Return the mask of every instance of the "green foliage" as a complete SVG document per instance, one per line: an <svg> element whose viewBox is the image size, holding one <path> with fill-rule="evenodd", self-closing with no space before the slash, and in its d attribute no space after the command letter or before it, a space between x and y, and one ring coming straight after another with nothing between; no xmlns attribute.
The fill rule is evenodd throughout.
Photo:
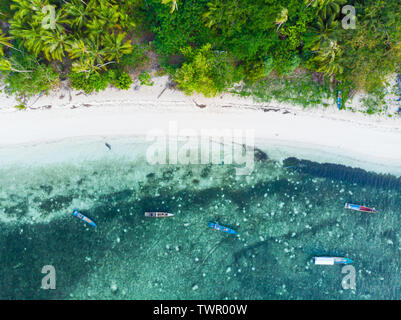
<svg viewBox="0 0 401 320"><path fill-rule="evenodd" d="M154 82L152 80L151 82L151 77L149 73L148 72L144 72L140 74L139 74L138 78L139 80L141 85L152 86L153 86Z"/></svg>
<svg viewBox="0 0 401 320"><path fill-rule="evenodd" d="M134 43L132 52L123 56L120 62L121 66L126 68L133 69L137 68L143 65L150 60L147 55L146 57L146 52L148 48L142 45L135 44Z"/></svg>
<svg viewBox="0 0 401 320"><path fill-rule="evenodd" d="M183 65L176 73L174 78L180 88L187 94L191 94L195 92L201 93L207 97L214 96L217 94L222 92L234 84L234 82L238 80L233 62L227 53L212 51L210 43L196 50L190 47L183 49L182 52L187 61Z"/></svg>
<svg viewBox="0 0 401 320"><path fill-rule="evenodd" d="M16 105L13 107L19 110L25 110L26 109L26 105L24 104L18 104L20 105Z"/></svg>
<svg viewBox="0 0 401 320"><path fill-rule="evenodd" d="M88 94L94 91L98 92L106 89L108 85L112 85L120 89L124 90L128 90L133 82L131 78L127 73L112 69L105 72L97 73L86 74L81 72L73 72L69 74L69 76L71 83L71 87L77 90L82 90Z"/></svg>
<svg viewBox="0 0 401 320"><path fill-rule="evenodd" d="M103 73L95 73L87 74L80 72L73 72L68 75L71 81L71 87L77 90L82 90L89 94L94 91L98 92L105 89L108 85L110 81L110 77L112 73L105 72Z"/></svg>
<svg viewBox="0 0 401 320"><path fill-rule="evenodd" d="M382 0L377 1L367 0L362 4L356 3L356 10L358 14L357 23L357 28L353 31L347 30L342 32L342 41L344 48L343 55L341 60L344 70L340 80L346 80L353 83L357 90L363 90L374 93L382 88L388 75L395 72L400 69L401 53L401 8L398 1L390 0L386 1Z"/></svg>
<svg viewBox="0 0 401 320"><path fill-rule="evenodd" d="M4 20L12 16L12 11L10 7L10 1L8 0L0 0L0 20Z"/></svg>
<svg viewBox="0 0 401 320"><path fill-rule="evenodd" d="M167 56L181 53L179 49L194 43L200 46L206 43L210 37L210 30L203 24L202 15L205 11L208 0L187 0L178 2L178 10L171 12L171 6L163 4L161 0L148 0L143 2L146 22L148 27L155 35L153 43L157 52L162 55Z"/></svg>
<svg viewBox="0 0 401 320"><path fill-rule="evenodd" d="M280 75L288 75L292 73L299 65L301 61L301 60L298 54L287 50L286 49L284 45L282 45L276 49L273 54L273 58L274 70Z"/></svg>
<svg viewBox="0 0 401 320"><path fill-rule="evenodd" d="M25 48L31 53L40 58L43 57L49 61L54 60L63 61L67 55L73 60L72 67L73 72L90 72L102 70L111 61L118 63L121 58L132 51L131 40L126 40L126 31L131 30L135 25L130 13L128 0L118 2L114 0L90 0L86 1L76 0L67 1L45 0L13 0L11 7L16 12L10 22L10 34L19 39Z"/></svg>
<svg viewBox="0 0 401 320"><path fill-rule="evenodd" d="M10 37L7 36L0 31L0 56L3 56L4 54L3 46L4 47L12 47L12 44L8 41L10 41Z"/></svg>
<svg viewBox="0 0 401 320"><path fill-rule="evenodd" d="M241 92L235 92L239 95L246 96L252 95L257 101L264 102L269 102L274 99L279 102L283 102L301 105L305 108L318 105L323 105L328 102L334 103L335 98L331 92L328 81L325 81L323 86L318 84L311 80L311 76L308 74L303 74L296 76L291 76L276 78L270 77L262 81L256 83L246 82L244 87Z"/></svg>
<svg viewBox="0 0 401 320"><path fill-rule="evenodd" d="M383 113L387 110L387 106L384 99L386 94L384 90L380 88L378 88L363 98L362 97L361 101L365 109L364 113L370 114L374 114Z"/></svg>
<svg viewBox="0 0 401 320"><path fill-rule="evenodd" d="M316 93L315 85L307 84L304 75L299 78L301 88L295 85L294 70L306 69L323 75L334 84L340 82L344 101L351 90L364 90L372 95L366 102L368 113L379 112L381 91L389 74L401 71L401 8L398 0L160 0L1 0L0 5L0 18L4 23L0 35L0 68L10 89L27 95L57 83L50 65L59 65L64 72L70 72L72 86L89 92L102 90L110 84L122 89L128 89L132 82L127 72L139 68L143 70L152 47L158 54L162 68L172 75L180 88L189 95L196 92L209 96L213 96L231 87L234 83L243 80L259 89L242 93L262 92L261 86L269 84L268 78L280 87L302 91L297 99L314 101L314 97L305 94L305 87ZM341 22L344 17L340 8L346 4L354 5L357 15L355 29L344 29ZM133 38L140 38L139 31L147 35L152 32L154 38L150 47L130 43ZM28 65L16 60L18 50L27 51L36 61L35 65ZM139 76L139 81L145 85L152 85L149 73L143 72ZM51 12L49 5L55 9L54 24L48 19ZM31 89L21 80L30 78L34 85ZM272 74L282 77L280 85L272 80ZM267 90L271 96L283 97L280 92ZM42 82L37 72L43 69Z"/></svg>
<svg viewBox="0 0 401 320"><path fill-rule="evenodd" d="M14 52L12 57L9 58L10 64L13 66L12 71L3 71L5 88L9 93L18 95L24 97L29 97L42 92L49 92L50 89L58 85L59 81L59 75L54 71L52 67L39 62L33 55L26 54L18 52Z"/></svg>
<svg viewBox="0 0 401 320"><path fill-rule="evenodd" d="M116 87L123 90L128 90L133 82L132 78L127 73L123 72L111 83Z"/></svg>

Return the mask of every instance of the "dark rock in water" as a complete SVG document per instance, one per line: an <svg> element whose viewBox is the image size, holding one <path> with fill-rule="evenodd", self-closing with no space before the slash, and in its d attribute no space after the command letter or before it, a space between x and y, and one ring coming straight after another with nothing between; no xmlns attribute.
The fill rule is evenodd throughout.
<svg viewBox="0 0 401 320"><path fill-rule="evenodd" d="M62 209L66 207L71 203L73 199L73 195L56 195L56 196L44 200L40 203L39 208L44 211L49 212Z"/></svg>
<svg viewBox="0 0 401 320"><path fill-rule="evenodd" d="M268 158L267 154L261 150L257 148L255 148L254 151L255 160L260 161L266 161Z"/></svg>
<svg viewBox="0 0 401 320"><path fill-rule="evenodd" d="M383 237L388 239L395 243L397 240L397 236L396 232L392 229L388 229L384 231L380 234Z"/></svg>
<svg viewBox="0 0 401 320"><path fill-rule="evenodd" d="M145 176L148 178L154 178L155 174L154 173L150 173Z"/></svg>
<svg viewBox="0 0 401 320"><path fill-rule="evenodd" d="M39 188L43 190L49 194L52 192L53 188L52 186L48 185L40 185Z"/></svg>
<svg viewBox="0 0 401 320"><path fill-rule="evenodd" d="M174 175L172 170L166 170L168 171L163 172L162 176L163 180L169 180L173 179L173 177Z"/></svg>
<svg viewBox="0 0 401 320"><path fill-rule="evenodd" d="M350 183L357 183L363 185L369 185L377 187L375 188L397 189L401 189L401 179L389 174L380 174L372 172L369 172L360 168L353 168L348 166L330 163L318 163L307 160L300 160L291 156L283 161L283 167L296 167L299 172L318 177L327 178L346 181Z"/></svg>
<svg viewBox="0 0 401 320"><path fill-rule="evenodd" d="M204 178L208 177L211 171L210 167L206 167L202 169L200 176L203 178Z"/></svg>
<svg viewBox="0 0 401 320"><path fill-rule="evenodd" d="M121 202L131 197L134 192L133 191L129 189L125 189L120 191L114 192L107 194L101 195L99 198L100 200L109 202Z"/></svg>
<svg viewBox="0 0 401 320"><path fill-rule="evenodd" d="M283 162L283 167L289 167L298 166L300 164L300 160L294 157L290 157L286 159Z"/></svg>
<svg viewBox="0 0 401 320"><path fill-rule="evenodd" d="M193 179L192 182L194 184L199 184L200 181L197 179Z"/></svg>

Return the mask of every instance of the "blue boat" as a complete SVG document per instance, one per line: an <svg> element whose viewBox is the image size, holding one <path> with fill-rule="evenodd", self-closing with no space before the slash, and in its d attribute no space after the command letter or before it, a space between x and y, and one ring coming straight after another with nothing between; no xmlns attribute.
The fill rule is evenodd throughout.
<svg viewBox="0 0 401 320"><path fill-rule="evenodd" d="M222 226L216 223L210 222L209 222L208 226L213 229L218 230L235 235L239 234L238 233L232 229L231 229L227 227Z"/></svg>
<svg viewBox="0 0 401 320"><path fill-rule="evenodd" d="M340 89L338 92L337 101L337 105L339 110L341 110L342 104L342 92Z"/></svg>
<svg viewBox="0 0 401 320"><path fill-rule="evenodd" d="M314 257L313 260L314 264L319 265L326 265L345 264L350 264L354 262L351 259L342 257Z"/></svg>
<svg viewBox="0 0 401 320"><path fill-rule="evenodd" d="M82 214L76 210L74 210L72 214L76 217L80 219L93 226L93 227L97 227L95 223L89 218Z"/></svg>

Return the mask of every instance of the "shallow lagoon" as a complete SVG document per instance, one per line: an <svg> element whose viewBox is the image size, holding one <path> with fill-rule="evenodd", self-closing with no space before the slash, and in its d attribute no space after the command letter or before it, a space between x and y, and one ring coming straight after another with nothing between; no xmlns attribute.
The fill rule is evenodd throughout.
<svg viewBox="0 0 401 320"><path fill-rule="evenodd" d="M149 165L144 158L146 143L108 140L113 150L106 149L103 141L95 140L88 142L33 146L7 153L3 149L0 171L0 293L0 299L284 299L400 299L400 268L401 242L400 234L401 180L395 176L372 173L361 169L289 158L281 162L261 157L250 176L235 176L235 165ZM343 277L340 266L314 266L311 259L315 255L345 256L353 259L356 272L356 290L344 290L341 285ZM43 265L54 265L57 276L57 290L41 290L42 270ZM344 210L345 201L376 207L379 212L376 216ZM212 230L207 227L208 221L217 221L238 231L238 237ZM175 213L175 217L166 219L144 219L143 212L164 210ZM95 229L70 215L75 207L94 220L99 227Z"/></svg>

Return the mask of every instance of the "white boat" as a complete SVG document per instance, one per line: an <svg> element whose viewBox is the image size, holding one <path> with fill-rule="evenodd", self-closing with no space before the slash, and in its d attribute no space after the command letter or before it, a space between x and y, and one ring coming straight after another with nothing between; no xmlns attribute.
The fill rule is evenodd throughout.
<svg viewBox="0 0 401 320"><path fill-rule="evenodd" d="M347 209L358 211L365 212L378 213L376 212L378 211L373 208L371 208L359 205L352 204L346 203L345 206L346 210Z"/></svg>
<svg viewBox="0 0 401 320"><path fill-rule="evenodd" d="M313 260L315 265L325 265L344 264L349 264L354 262L350 259L342 257L314 257Z"/></svg>
<svg viewBox="0 0 401 320"><path fill-rule="evenodd" d="M164 217L171 217L175 215L170 213L164 212L145 212L145 216L148 217L153 217L157 218Z"/></svg>

